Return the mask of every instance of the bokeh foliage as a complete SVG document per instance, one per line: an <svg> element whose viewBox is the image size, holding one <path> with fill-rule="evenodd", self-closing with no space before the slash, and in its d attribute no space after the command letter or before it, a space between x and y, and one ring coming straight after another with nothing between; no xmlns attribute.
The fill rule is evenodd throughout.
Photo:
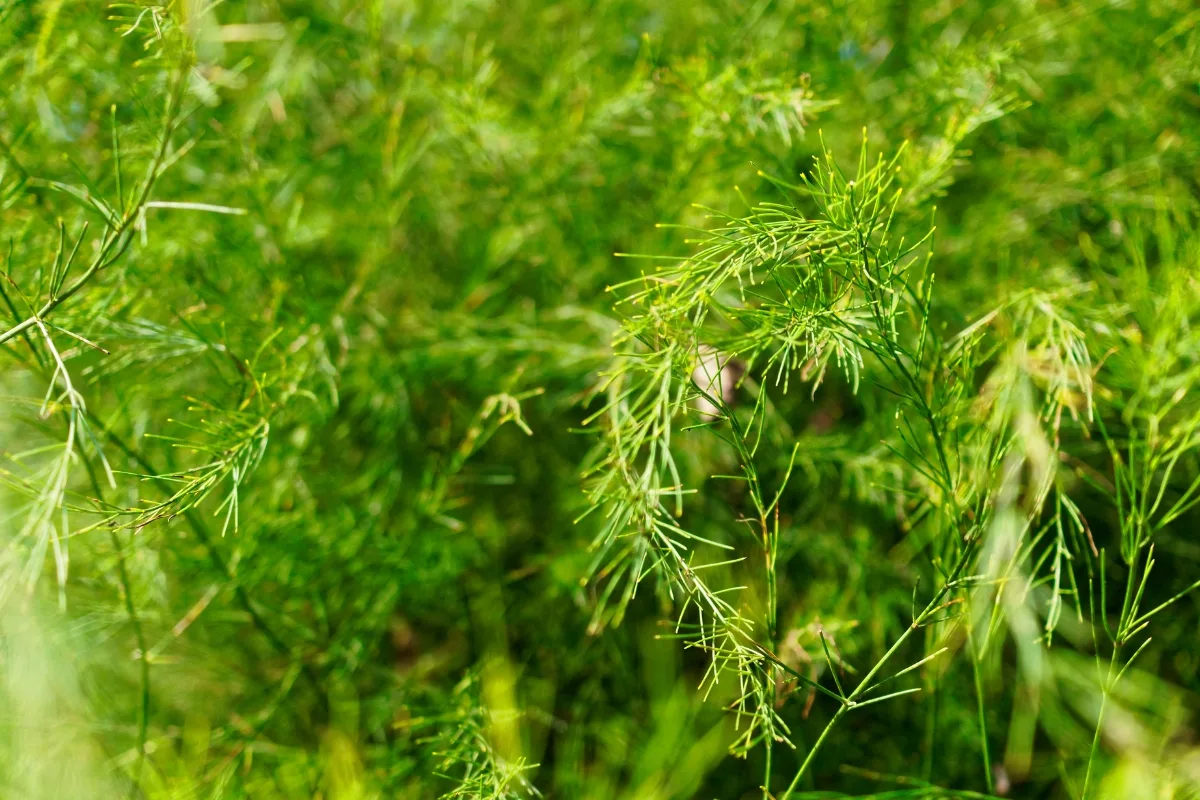
<svg viewBox="0 0 1200 800"><path fill-rule="evenodd" d="M1200 13L1185 0L961 2L536 2L0 0L0 255L3 325L0 786L5 797L764 797L845 797L1192 797L1200 788L1194 716L1199 672L1196 527L1200 284ZM884 677L919 661L887 691L922 690L845 712L859 682L890 651ZM740 372L726 399L692 369L723 358Z"/></svg>

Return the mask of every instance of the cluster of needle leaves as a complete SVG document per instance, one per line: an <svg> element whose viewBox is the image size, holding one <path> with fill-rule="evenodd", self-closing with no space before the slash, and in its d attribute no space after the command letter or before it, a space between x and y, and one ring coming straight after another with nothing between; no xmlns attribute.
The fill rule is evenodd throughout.
<svg viewBox="0 0 1200 800"><path fill-rule="evenodd" d="M1093 368L1084 335L1060 295L1021 292L949 339L938 333L933 313L932 230L906 239L894 229L913 226L896 219L903 191L895 186L901 156L869 162L865 139L854 175L848 178L826 151L799 187L772 180L785 201L757 205L741 218L721 214L694 256L633 281L622 301L628 319L616 341L618 359L604 378L603 438L591 471L590 500L606 521L594 544L593 579L603 583L593 626L621 620L640 583L649 577L680 608L673 635L712 659L701 683L706 695L732 675L736 725L747 729L731 746L741 756L760 743L766 746L764 794L772 782L772 744L793 745L780 712L780 682L791 681L837 700L836 712L808 751L782 796L791 796L838 720L849 711L921 691L920 686L870 696L878 687L935 660L966 631L971 659L981 658L1002 620L1005 598L1044 618L1047 641L1058 625L1064 595L1082 603L1073 561L1099 555L1082 546L1085 521L1056 478L1064 408L1083 430L1093 418ZM935 583L920 612L915 589L911 621L851 691L842 683L824 631L817 630L832 686L823 685L778 657L780 506L800 448L795 445L773 492L764 489L766 466L780 461L763 446L764 430L780 422L772 393L786 393L791 372L812 383L814 398L829 367L839 368L852 391L883 391L893 399L893 426L882 444L899 466L899 482L887 487L901 497L911 535L926 537ZM730 448L741 474L713 476L743 483L750 536L717 541L690 533L682 526L684 486L672 449L672 433L690 416L694 421L682 430L706 429ZM746 557L708 561L693 558L704 547L727 552L761 548L763 560L752 563L766 592L765 608L755 610L737 601L738 587L708 571L742 564ZM939 648L889 676L883 672L910 636L927 627ZM741 363L734 386L754 399L743 411L709 371L731 370ZM996 337L994 324L1002 317L1020 325L1021 335ZM989 789L992 779L984 728L980 746ZM1053 583L1049 596L1028 596L1034 584ZM1140 542L1122 551L1128 565L1136 564ZM973 630L981 623L987 631L977 650ZM1023 572L1024 590L1008 585ZM1191 487L1175 503L1191 502Z"/></svg>
<svg viewBox="0 0 1200 800"><path fill-rule="evenodd" d="M1200 14L1185 0L759 2L275 0L0 0L0 756L0 797L275 798L980 798L1186 798L1200 792L1197 733L1200 477Z"/></svg>

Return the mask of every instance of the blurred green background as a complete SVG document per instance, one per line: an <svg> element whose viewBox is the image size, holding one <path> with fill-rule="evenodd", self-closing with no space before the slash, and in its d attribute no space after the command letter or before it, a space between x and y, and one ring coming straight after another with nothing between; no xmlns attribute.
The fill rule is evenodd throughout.
<svg viewBox="0 0 1200 800"><path fill-rule="evenodd" d="M1160 297L1175 291L1180 331L1197 318L1195 218L1200 177L1200 12L1187 0L792 2L271 0L99 3L88 0L0 0L0 257L14 325L50 281L62 237L86 259L102 248L103 199L120 214L149 168L166 165L116 259L55 311L50 332L86 410L67 402L52 354L34 335L3 344L3 616L0 622L0 789L5 797L504 797L609 798L762 797L763 752L729 756L737 732L720 690L706 701L697 690L706 659L656 635L675 612L650 590L639 593L621 626L589 632L597 588L584 584L596 532L579 476L595 440L581 431L620 322L608 288L654 267L616 253L687 255L689 231L655 224L708 227L701 205L740 215L747 201L779 199L763 172L793 183L825 146L849 165L867 129L871 150L901 156L906 218L936 223L937 319L950 337L1013 291L1099 285L1096 322L1125 345L1096 344L1098 395L1120 418L1127 394L1146 384L1186 393L1200 355L1189 332L1157 374L1145 358ZM907 623L917 577L932 575L892 490L905 468L881 448L895 409L888 394L832 377L813 395L803 386L777 398L780 423L767 445L778 471L796 442L803 462L782 503L779 621L790 664L820 669L822 627L848 664L872 664ZM820 796L982 796L924 789L914 781L984 793L972 671L950 666L937 693L878 706L836 730L802 788ZM1101 748L1097 797L1200 797L1200 756L1194 734L1200 607L1189 597L1162 616ZM1002 649L982 680L997 795L1077 798L1098 701L1083 633L1052 662L1058 700L1023 716L1018 645ZM740 490L706 477L737 466L715 438L680 433L677 454L693 489L684 517L695 534L727 540L746 508ZM1195 579L1199 554L1192 515L1161 533L1152 596L1162 601ZM778 795L832 712L798 694L781 710L797 749L774 748ZM161 502L182 488L195 493L123 527L94 526L103 509ZM1064 432L1074 456L1106 472L1096 438ZM1112 537L1113 515L1080 491L1097 538ZM477 764L513 773L509 784L472 785ZM1179 467L1184 486L1197 473L1190 453ZM754 604L763 584L739 574ZM212 486L184 482L193 478L210 463ZM77 453L61 456L72 419ZM166 116L172 138L158 163Z"/></svg>

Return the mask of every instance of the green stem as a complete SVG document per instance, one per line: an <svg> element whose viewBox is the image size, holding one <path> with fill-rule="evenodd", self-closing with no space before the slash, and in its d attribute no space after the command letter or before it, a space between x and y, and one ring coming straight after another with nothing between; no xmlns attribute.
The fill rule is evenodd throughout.
<svg viewBox="0 0 1200 800"><path fill-rule="evenodd" d="M847 711L850 706L843 704L834 714L814 744L788 787L779 800L787 800L796 788L802 778L806 773L813 760L824 742L836 724Z"/></svg>
<svg viewBox="0 0 1200 800"><path fill-rule="evenodd" d="M770 783L772 771L772 755L773 751L772 744L772 737L768 736L766 743L765 765L763 787L763 796L764 800L770 800L771 796L770 791ZM772 701L774 700L774 692L771 691Z"/></svg>
<svg viewBox="0 0 1200 800"><path fill-rule="evenodd" d="M1089 791L1094 762L1098 753L1103 719L1108 699L1107 685L1103 692L1095 730L1085 771L1085 777L1080 800L1086 800L1089 796Z"/></svg>
<svg viewBox="0 0 1200 800"><path fill-rule="evenodd" d="M767 622L768 646L773 652L777 645L777 583L776 564L778 533L778 507L776 504L775 515L775 528L773 532L767 522L765 515L761 515L762 529L764 540L766 579L767 577ZM766 742L766 759L763 786L763 800L770 800L770 784L772 769L773 731L768 731ZM771 681L768 691L768 698L773 709L776 701L776 693L773 667L769 667L768 677Z"/></svg>
<svg viewBox="0 0 1200 800"><path fill-rule="evenodd" d="M138 651L141 691L137 746L138 759L129 795L133 797L139 790L145 763L151 700L151 683L147 641L142 624L134 603L132 587L123 546L115 528L109 528L110 541L117 559L119 581L121 585L125 609L130 621ZM103 488L89 460L84 458L83 463L98 500L103 498Z"/></svg>
<svg viewBox="0 0 1200 800"><path fill-rule="evenodd" d="M136 221L148 200L166 156L177 123L191 65L189 60L180 64L176 81L169 99L160 142L152 161L144 184L133 207L114 225L114 219L107 219L109 227L102 240L99 251L85 271L65 290L57 294L52 294L34 315L18 323L0 334L0 345L22 334L39 320L44 319L59 306L81 290L97 273L117 260L123 255L129 243L129 237L114 253L113 249Z"/></svg>
<svg viewBox="0 0 1200 800"><path fill-rule="evenodd" d="M975 549L970 541L964 548L955 566L946 581L915 620L900 634L890 648L877 662L858 684L856 689L845 698L841 707L828 724L805 759L788 788L779 800L787 800L811 765L813 758L836 723L844 713L854 707L856 699L871 688L873 679L900 648L911 634L938 608L942 599L952 587Z"/></svg>
<svg viewBox="0 0 1200 800"><path fill-rule="evenodd" d="M132 595L132 585L129 577L122 545L115 528L109 528L110 539L118 560L118 573L121 584L126 608L134 633L139 653L141 692L141 702L138 733L138 757L132 786L130 788L130 797L134 796L140 786L145 763L151 698L150 669L147 644L142 626L134 605Z"/></svg>
<svg viewBox="0 0 1200 800"><path fill-rule="evenodd" d="M976 649L973 632L973 626L968 622L967 629L968 645L972 662L972 668L976 697L980 739L985 777L985 784L989 794L994 794L994 782L989 752L983 690L980 666L980 655Z"/></svg>

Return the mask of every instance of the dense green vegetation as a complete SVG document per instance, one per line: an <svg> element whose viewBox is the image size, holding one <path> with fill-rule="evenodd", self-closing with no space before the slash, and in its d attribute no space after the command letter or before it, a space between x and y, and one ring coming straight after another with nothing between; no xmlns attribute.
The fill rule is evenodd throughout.
<svg viewBox="0 0 1200 800"><path fill-rule="evenodd" d="M838 2L220 0L0 0L0 347L4 363L0 450L0 796L15 798L785 798L864 797L1183 798L1200 796L1200 591L1200 330L1200 13L1188 0L938 0Z"/></svg>

